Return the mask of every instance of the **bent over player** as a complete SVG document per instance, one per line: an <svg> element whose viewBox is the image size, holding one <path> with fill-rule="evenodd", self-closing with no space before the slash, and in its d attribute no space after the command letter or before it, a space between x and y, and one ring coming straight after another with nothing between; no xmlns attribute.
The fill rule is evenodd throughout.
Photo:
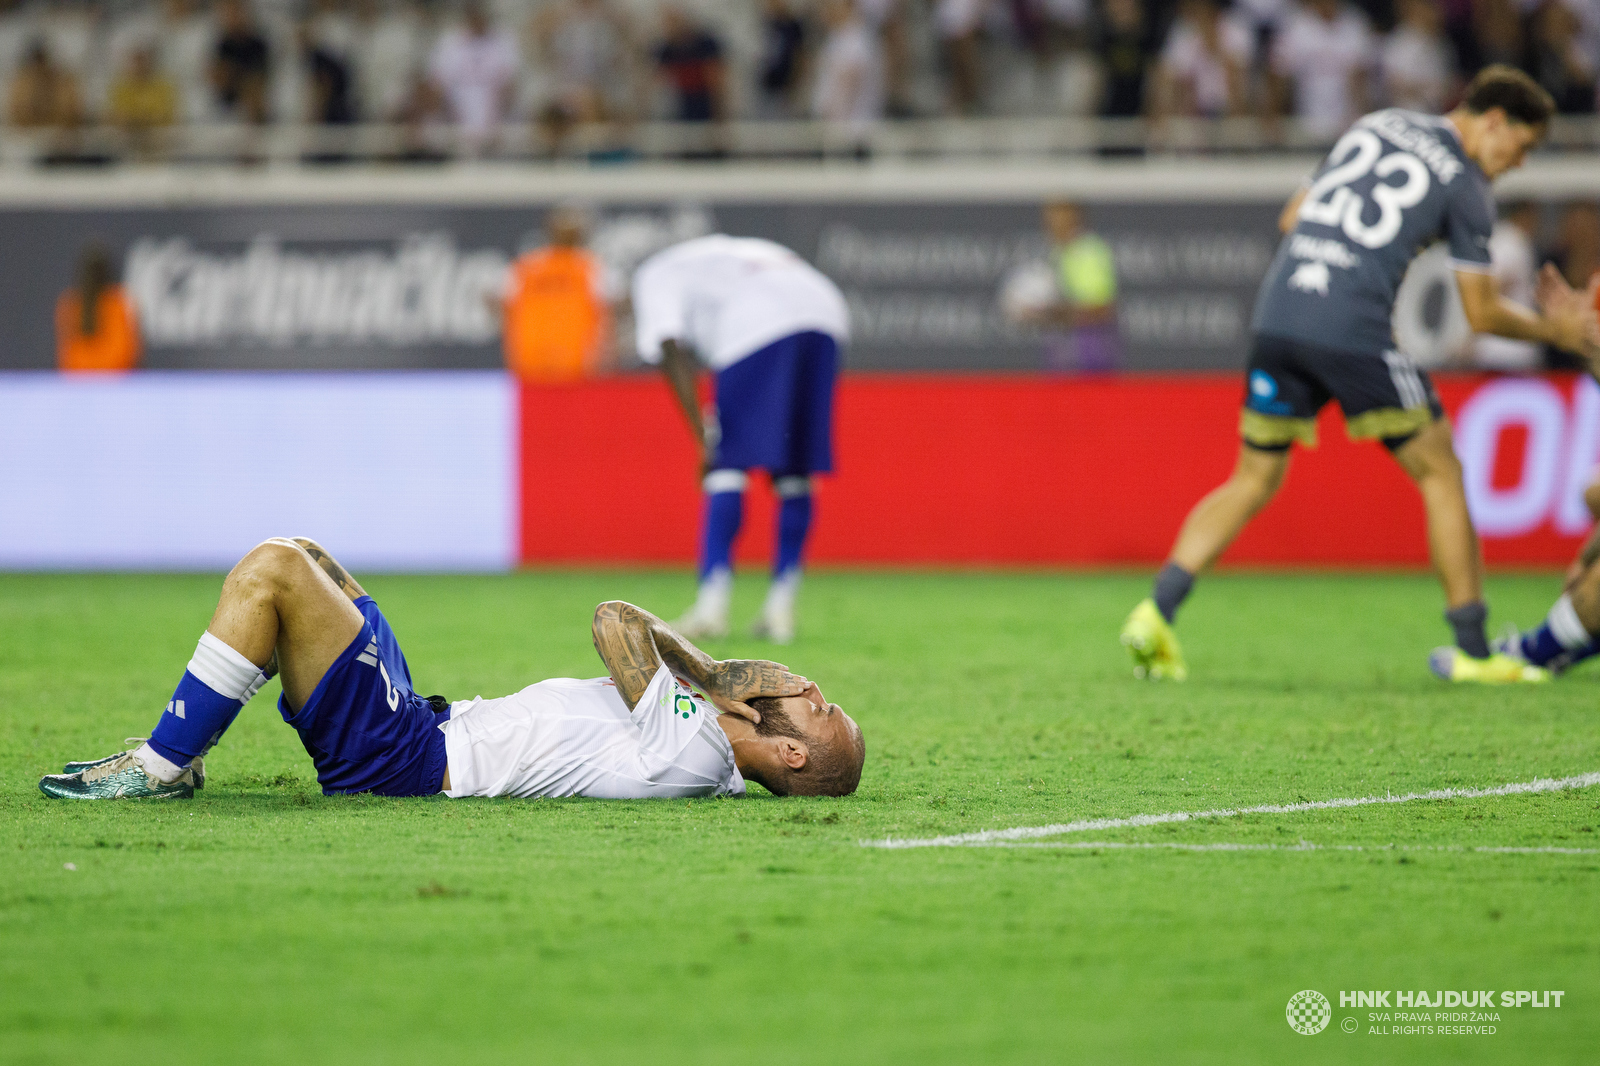
<svg viewBox="0 0 1600 1066"><path fill-rule="evenodd" d="M844 795L855 790L865 757L860 729L838 706L827 702L816 685L772 662L712 660L648 612L617 600L601 604L593 617L593 638L609 678L544 680L503 699L459 701L417 695L395 634L371 597L319 544L301 538L268 540L254 549L228 574L214 615L153 733L138 747L43 778L40 789L58 799L187 798L205 782L202 759L273 672L282 677L279 713L298 733L326 794L366 792L388 795L650 798L743 794L747 778L777 794Z"/></svg>
<svg viewBox="0 0 1600 1066"><path fill-rule="evenodd" d="M1139 676L1181 679L1187 671L1171 624L1199 572L1210 566L1279 488L1287 469L1291 444L1315 445L1317 412L1331 399L1338 400L1351 438L1380 440L1418 487L1426 510L1430 553L1443 585L1455 647L1438 649L1429 661L1436 674L1452 681L1541 681L1544 673L1504 654L1492 654L1486 639L1481 556L1447 422L1429 378L1394 344L1390 322L1396 291L1412 257L1435 240L1447 241L1467 317L1475 331L1548 343L1579 352L1592 351L1597 337L1594 316L1564 283L1542 278L1540 315L1498 295L1487 250L1495 216L1489 182L1517 166L1543 135L1554 106L1548 94L1520 70L1494 65L1474 78L1460 107L1442 117L1392 109L1365 115L1342 136L1312 180L1285 208L1281 222L1286 235L1261 288L1254 314L1238 457L1231 477L1191 509L1149 598L1137 605L1121 630Z"/></svg>
<svg viewBox="0 0 1600 1066"><path fill-rule="evenodd" d="M691 638L726 636L732 583L731 550L742 520L743 495L751 468L767 471L779 503L771 586L753 633L784 644L792 639L802 556L812 520L812 475L832 470L832 405L840 346L848 340L848 313L843 296L832 282L790 250L767 240L714 235L689 240L659 252L639 266L632 285L638 352L645 362L659 363L690 426L701 454L705 501L697 602L674 626ZM703 419L696 394L696 358L716 373L712 416Z"/></svg>

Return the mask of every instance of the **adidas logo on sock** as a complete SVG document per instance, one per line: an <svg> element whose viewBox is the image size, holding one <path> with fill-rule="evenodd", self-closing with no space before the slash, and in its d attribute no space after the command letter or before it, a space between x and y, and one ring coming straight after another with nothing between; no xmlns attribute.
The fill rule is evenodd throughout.
<svg viewBox="0 0 1600 1066"><path fill-rule="evenodd" d="M169 701L165 709L167 712L174 713L179 719L186 719L185 704L183 700Z"/></svg>
<svg viewBox="0 0 1600 1066"><path fill-rule="evenodd" d="M375 637L357 658L357 661L370 666L378 666L378 646Z"/></svg>

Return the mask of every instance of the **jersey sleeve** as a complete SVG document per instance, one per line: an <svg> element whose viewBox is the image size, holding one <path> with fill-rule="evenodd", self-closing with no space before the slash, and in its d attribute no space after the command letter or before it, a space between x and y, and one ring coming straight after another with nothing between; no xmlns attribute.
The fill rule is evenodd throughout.
<svg viewBox="0 0 1600 1066"><path fill-rule="evenodd" d="M659 668L631 713L641 733L641 747L649 762L651 757L669 763L678 757L700 731L708 716L717 713L706 701L677 680L669 668L663 663Z"/></svg>
<svg viewBox="0 0 1600 1066"><path fill-rule="evenodd" d="M1495 212L1488 190L1477 182L1462 179L1461 186L1451 197L1448 205L1444 235L1448 245L1451 266L1454 270L1478 273L1492 273L1492 263L1489 247L1495 220Z"/></svg>
<svg viewBox="0 0 1600 1066"><path fill-rule="evenodd" d="M656 258L643 264L635 274L632 295L635 320L637 353L641 361L653 365L661 363L661 345L668 340L683 340L686 334L685 299L682 283L682 272Z"/></svg>

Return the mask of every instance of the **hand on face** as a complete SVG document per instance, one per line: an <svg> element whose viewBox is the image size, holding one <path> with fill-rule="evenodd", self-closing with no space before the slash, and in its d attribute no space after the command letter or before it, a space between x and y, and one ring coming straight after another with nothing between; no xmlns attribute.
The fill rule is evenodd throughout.
<svg viewBox="0 0 1600 1066"><path fill-rule="evenodd" d="M800 695L815 686L805 678L791 673L783 664L761 660L729 660L718 663L715 683L708 688L708 695L720 712L736 715L758 725L762 716L745 701L763 696L784 697Z"/></svg>

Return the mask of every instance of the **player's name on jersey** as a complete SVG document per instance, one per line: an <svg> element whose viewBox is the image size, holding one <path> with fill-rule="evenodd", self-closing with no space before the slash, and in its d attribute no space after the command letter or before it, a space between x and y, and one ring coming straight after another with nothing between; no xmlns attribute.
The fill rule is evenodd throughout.
<svg viewBox="0 0 1600 1066"><path fill-rule="evenodd" d="M1442 184L1449 184L1464 168L1461 159L1435 137L1417 126L1402 112L1392 109L1377 112L1363 117L1358 124L1372 130L1396 146L1414 154L1426 164Z"/></svg>

